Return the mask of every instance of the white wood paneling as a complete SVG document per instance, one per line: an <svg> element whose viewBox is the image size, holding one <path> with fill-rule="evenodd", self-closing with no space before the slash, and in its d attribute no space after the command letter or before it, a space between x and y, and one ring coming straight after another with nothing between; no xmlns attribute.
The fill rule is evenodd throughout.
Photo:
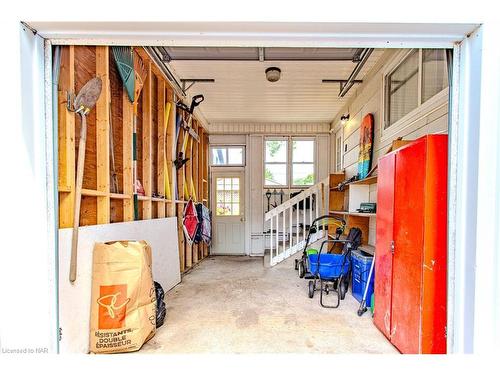
<svg viewBox="0 0 500 375"><path fill-rule="evenodd" d="M247 165L249 177L247 187L250 191L249 211L250 229L250 255L263 255L263 239L262 235L263 229L263 197L262 193L263 179L263 142L264 140L262 135L251 135L249 138L248 152L249 158L247 162Z"/></svg>
<svg viewBox="0 0 500 375"><path fill-rule="evenodd" d="M224 123L214 123L210 124L210 134L220 134L224 135L235 134L282 134L286 135L293 134L318 134L323 133L327 134L329 132L330 124L328 123L306 123L308 122L300 123L287 122L279 123L274 122L252 123L239 123L228 122Z"/></svg>
<svg viewBox="0 0 500 375"><path fill-rule="evenodd" d="M218 134L210 134L209 137L209 141L210 145L245 145L246 143L246 139L245 135L238 135L230 134L232 135Z"/></svg>
<svg viewBox="0 0 500 375"><path fill-rule="evenodd" d="M315 147L316 153L316 172L317 174L316 181L320 181L323 180L329 176L329 160L331 151L329 147L329 135L318 135L316 138L316 143Z"/></svg>
<svg viewBox="0 0 500 375"><path fill-rule="evenodd" d="M383 88L383 75L387 65L393 63L398 54L399 50L391 50L384 53L379 59L372 71L368 73L365 81L356 90L355 94L340 111L331 125L332 128L340 127L340 115L350 113L350 120L344 125L344 146L348 149L343 148L344 165L346 177L351 177L357 173L357 164L359 149L359 127L363 117L369 113L373 113L375 121L373 165L377 164L379 157L385 154L394 139L398 137L405 139L415 139L423 135L431 133L446 133L448 126L447 118L448 108L446 95L440 95L422 108L418 110L404 122L400 124L392 133L390 137L384 136L381 127L383 116L382 102ZM334 171L333 164L330 170Z"/></svg>
<svg viewBox="0 0 500 375"><path fill-rule="evenodd" d="M426 134L433 133L446 133L448 128L448 106L446 94L440 96L416 112L392 131L391 136L383 137L382 125L383 113L382 103L383 87L383 76L386 66L392 63L399 51L395 50L386 52L380 59L372 71L368 73L365 82L356 88L356 92L346 105L339 112L330 127L335 129L340 128L340 115L349 113L351 119L343 126L344 138L343 154L345 173L348 178L358 173L357 165L359 150L359 128L363 117L369 113L373 114L375 120L373 165L377 164L380 156L384 155L394 139L398 137L405 139L416 139ZM368 243L374 246L376 241L376 219L370 217L368 239ZM369 187L369 191L366 201L377 203L377 185L372 183ZM330 171L334 171L335 161L333 157ZM334 143L334 133L330 138Z"/></svg>
<svg viewBox="0 0 500 375"><path fill-rule="evenodd" d="M214 61L174 60L169 64L178 77L185 79L205 78L214 79L215 83L197 83L190 91L190 93L204 94L205 100L199 109L203 116L210 124L210 132L213 132L212 124L230 122L232 126L239 128L234 132L244 132L237 124L278 122L297 123L330 123L338 112L356 92L352 88L344 98L338 98L339 83L322 83L322 79L347 79L356 65L349 61ZM376 49L370 57L356 79L362 79L371 70L383 53L383 49ZM277 82L268 82L265 75L265 69L274 65L281 69L281 79Z"/></svg>

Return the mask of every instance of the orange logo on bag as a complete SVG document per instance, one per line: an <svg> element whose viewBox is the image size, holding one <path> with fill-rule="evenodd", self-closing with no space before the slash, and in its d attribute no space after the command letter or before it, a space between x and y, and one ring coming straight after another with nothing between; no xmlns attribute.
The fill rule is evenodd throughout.
<svg viewBox="0 0 500 375"><path fill-rule="evenodd" d="M100 296L97 302L99 304L98 321L98 325L99 329L111 329L122 328L125 322L126 312L126 306L130 300L127 296L127 284L118 284L120 285L100 286Z"/></svg>

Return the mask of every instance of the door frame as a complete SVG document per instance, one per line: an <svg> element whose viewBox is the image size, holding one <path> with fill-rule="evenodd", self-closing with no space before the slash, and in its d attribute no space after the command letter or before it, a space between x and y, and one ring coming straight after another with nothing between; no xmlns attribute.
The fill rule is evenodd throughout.
<svg viewBox="0 0 500 375"><path fill-rule="evenodd" d="M237 173L241 175L240 185L244 190L240 195L243 200L243 208L240 204L240 212L243 219L243 253L227 254L210 254L213 255L235 255L239 256L244 255L248 255L247 234L247 219L248 215L247 206L247 192L248 188L247 183L246 169L244 166L236 167L216 167L212 166L210 173L210 206L212 209L213 224L215 224L215 215L214 211L216 208L216 197L215 180L216 176L233 175ZM215 225L213 225L213 231L212 236L215 236Z"/></svg>
<svg viewBox="0 0 500 375"><path fill-rule="evenodd" d="M146 44L216 46L226 45L249 46L328 47L423 48L454 48L454 57L449 119L450 149L449 162L449 212L453 213L448 225L448 289L448 352L490 351L500 336L498 330L491 330L496 324L496 314L500 296L492 297L500 285L497 267L500 263L498 246L492 246L485 237L480 235L485 229L492 230L500 225L500 215L491 215L491 207L500 207L500 197L496 194L500 189L500 150L495 145L500 135L497 127L500 117L496 104L500 99L500 88L497 82L499 73L495 63L499 60L497 44L498 26L490 22L484 25L470 23L461 28L452 23L413 24L401 23L396 34L393 25L386 20L379 24L355 23L330 23L326 31L303 33L311 23L296 23L291 31L277 34L269 30L265 23L251 23L246 33L242 33L235 24L229 25L223 36L216 32L200 33L198 23L160 24L158 33L151 33L146 23L135 23L134 33L106 29L103 23L88 22L59 24L55 22L31 25L45 41L45 108L50 108L51 84L51 49L53 44L101 45L106 44L137 45ZM49 216L47 235L47 244L57 243L58 214L56 206L57 180L57 154L57 122L49 115L45 115L45 133L55 135L46 139L45 150L39 150L37 155L48 155L44 178L33 178L27 173L25 183L34 186L44 185L47 189ZM52 246L47 246L50 273L57 276L57 254ZM39 284L41 288L54 285L51 276ZM479 167L476 178L467 170L471 166ZM37 81L24 88L34 90L43 83ZM49 338L52 348L57 348L56 334ZM470 264L476 265L476 272L471 279ZM481 319L475 319L474 312L481 312ZM469 286L468 292L460 288L464 284ZM143 30L145 38L136 37ZM20 150L23 144L18 141Z"/></svg>

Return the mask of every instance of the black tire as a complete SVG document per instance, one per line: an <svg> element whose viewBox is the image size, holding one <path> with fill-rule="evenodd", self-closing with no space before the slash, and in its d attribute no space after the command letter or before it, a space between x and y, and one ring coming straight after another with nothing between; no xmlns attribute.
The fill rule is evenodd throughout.
<svg viewBox="0 0 500 375"><path fill-rule="evenodd" d="M309 280L308 289L308 294L309 298L313 298L314 296L315 288L314 283L315 282L311 280L310 282Z"/></svg>
<svg viewBox="0 0 500 375"><path fill-rule="evenodd" d="M294 269L297 270L298 270L298 264L299 260L297 259L295 259L295 264Z"/></svg>
<svg viewBox="0 0 500 375"><path fill-rule="evenodd" d="M342 279L338 281L340 286L339 285L340 291L339 289L340 294L339 295L341 300L344 300L347 292L348 283L347 285Z"/></svg>
<svg viewBox="0 0 500 375"><path fill-rule="evenodd" d="M299 261L298 264L298 270L299 278L304 278L305 274L305 270L304 263L303 261Z"/></svg>

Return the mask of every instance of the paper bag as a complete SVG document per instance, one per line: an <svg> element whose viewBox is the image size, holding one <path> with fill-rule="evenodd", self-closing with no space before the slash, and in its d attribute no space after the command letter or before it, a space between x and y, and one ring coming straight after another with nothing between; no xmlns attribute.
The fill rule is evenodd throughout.
<svg viewBox="0 0 500 375"><path fill-rule="evenodd" d="M154 336L156 329L156 297L152 274L152 262L151 247L144 241L118 241L105 243L96 243L94 247L91 300L90 337L90 352L97 353L113 353L137 351L147 341Z"/></svg>

